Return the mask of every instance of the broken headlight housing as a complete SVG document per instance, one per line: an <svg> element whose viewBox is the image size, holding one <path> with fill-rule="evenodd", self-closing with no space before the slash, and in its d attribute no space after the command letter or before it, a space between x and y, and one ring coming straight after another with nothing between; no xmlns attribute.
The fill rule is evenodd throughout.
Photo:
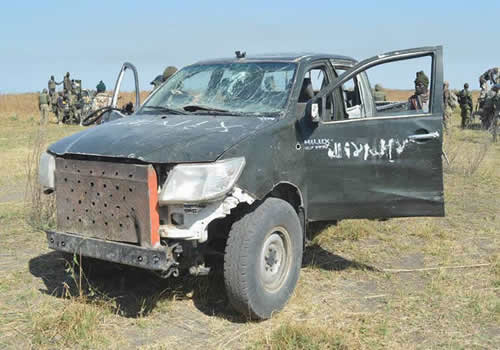
<svg viewBox="0 0 500 350"><path fill-rule="evenodd" d="M43 187L45 193L51 193L55 188L55 157L45 151L40 157L39 168L39 172L38 176L39 182Z"/></svg>
<svg viewBox="0 0 500 350"><path fill-rule="evenodd" d="M159 204L164 205L174 203L187 203L209 201L218 199L230 191L239 177L245 165L245 157L239 157L203 164L180 164L174 167L168 176L163 186L159 196Z"/></svg>

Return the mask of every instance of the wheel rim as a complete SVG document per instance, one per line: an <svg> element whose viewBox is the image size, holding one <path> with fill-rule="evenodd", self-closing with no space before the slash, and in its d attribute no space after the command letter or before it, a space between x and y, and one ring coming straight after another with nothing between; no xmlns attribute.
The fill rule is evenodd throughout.
<svg viewBox="0 0 500 350"><path fill-rule="evenodd" d="M260 276L263 287L269 292L276 292L282 287L291 269L291 242L290 235L286 229L280 226L270 230L266 236L260 255Z"/></svg>

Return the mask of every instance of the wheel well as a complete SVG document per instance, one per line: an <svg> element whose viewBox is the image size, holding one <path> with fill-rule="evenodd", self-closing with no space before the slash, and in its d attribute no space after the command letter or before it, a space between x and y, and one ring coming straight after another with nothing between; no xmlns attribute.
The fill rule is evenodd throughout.
<svg viewBox="0 0 500 350"><path fill-rule="evenodd" d="M266 197L273 197L282 199L289 203L295 210L298 216L302 226L303 230L304 244L306 243L307 237L307 229L306 216L302 194L298 188L294 185L290 183L278 183L273 189Z"/></svg>
<svg viewBox="0 0 500 350"><path fill-rule="evenodd" d="M280 183L275 186L272 190L266 197L272 197L279 198L286 201L293 206L298 214L303 206L303 201L302 196L299 189L293 185L289 183Z"/></svg>

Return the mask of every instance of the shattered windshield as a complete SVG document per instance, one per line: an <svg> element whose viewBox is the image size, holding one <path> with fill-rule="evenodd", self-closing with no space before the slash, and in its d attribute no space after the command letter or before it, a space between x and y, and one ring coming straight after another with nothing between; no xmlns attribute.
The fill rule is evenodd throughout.
<svg viewBox="0 0 500 350"><path fill-rule="evenodd" d="M194 65L186 67L179 71L154 93L143 107L146 110L163 108L167 110L184 111L192 113L204 113L211 112L217 114L273 114L282 112L289 96L297 64L278 62L254 62L252 63L231 63L200 65Z"/></svg>

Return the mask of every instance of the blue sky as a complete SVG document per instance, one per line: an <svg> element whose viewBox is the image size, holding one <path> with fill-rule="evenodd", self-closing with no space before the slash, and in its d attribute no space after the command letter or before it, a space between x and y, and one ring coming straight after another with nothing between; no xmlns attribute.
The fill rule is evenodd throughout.
<svg viewBox="0 0 500 350"><path fill-rule="evenodd" d="M466 80L474 89L478 88L477 77L488 68L500 65L500 50L496 20L500 7L500 2L486 1L343 1L193 1L22 1L4 1L0 15L0 93L37 91L45 87L51 73L60 81L67 70L74 78L82 79L84 88L94 88L101 78L111 90L123 61L130 61L138 68L141 89L150 89L149 82L168 65L183 66L201 59L232 56L237 48L249 53L311 51L341 54L363 59L387 51L422 46L444 45L445 77L453 88L460 88ZM401 85L401 73L388 70L385 85ZM131 87L131 77L126 77L126 87Z"/></svg>

